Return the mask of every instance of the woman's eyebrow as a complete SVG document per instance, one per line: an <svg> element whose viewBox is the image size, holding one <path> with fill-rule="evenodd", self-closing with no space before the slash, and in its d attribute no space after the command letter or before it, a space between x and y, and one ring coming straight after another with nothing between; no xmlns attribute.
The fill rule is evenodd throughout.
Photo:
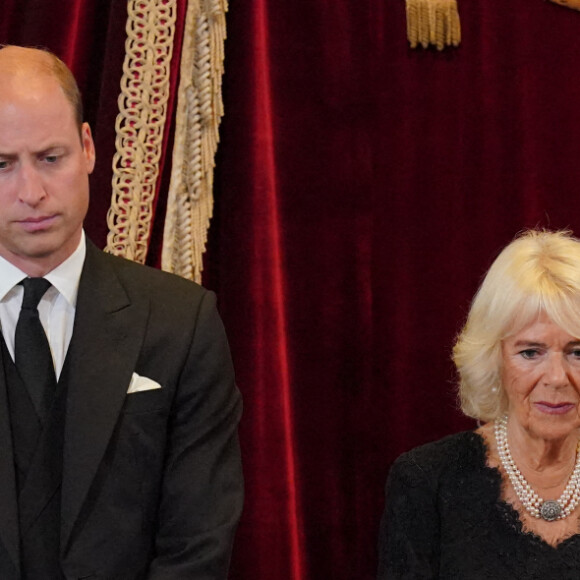
<svg viewBox="0 0 580 580"><path fill-rule="evenodd" d="M545 347L548 346L544 343L530 340L522 339L514 343L514 346L518 346L539 347Z"/></svg>

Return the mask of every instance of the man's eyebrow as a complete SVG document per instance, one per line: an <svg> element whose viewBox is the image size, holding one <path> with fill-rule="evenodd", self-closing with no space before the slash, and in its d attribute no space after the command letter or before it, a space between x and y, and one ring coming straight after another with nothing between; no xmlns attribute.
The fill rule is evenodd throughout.
<svg viewBox="0 0 580 580"><path fill-rule="evenodd" d="M57 151L63 151L67 148L63 145L55 144L46 147L42 149L35 153L37 155L44 155L48 153Z"/></svg>
<svg viewBox="0 0 580 580"><path fill-rule="evenodd" d="M50 143L36 151L33 151L32 154L36 155L46 153L46 152L60 149L64 150L68 148L65 144L57 143ZM5 151L0 150L0 156L5 157L16 157L19 155L17 152Z"/></svg>

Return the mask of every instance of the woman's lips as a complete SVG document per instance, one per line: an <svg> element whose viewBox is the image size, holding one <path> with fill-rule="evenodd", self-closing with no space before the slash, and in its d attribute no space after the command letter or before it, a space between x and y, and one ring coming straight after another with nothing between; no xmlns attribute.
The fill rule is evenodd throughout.
<svg viewBox="0 0 580 580"><path fill-rule="evenodd" d="M551 403L542 401L534 403L534 406L541 412L547 414L557 415L561 415L566 413L575 408L575 404L571 403Z"/></svg>

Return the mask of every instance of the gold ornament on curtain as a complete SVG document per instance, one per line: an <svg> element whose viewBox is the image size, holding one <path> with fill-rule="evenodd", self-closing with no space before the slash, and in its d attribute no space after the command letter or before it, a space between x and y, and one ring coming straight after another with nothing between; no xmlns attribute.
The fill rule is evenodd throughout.
<svg viewBox="0 0 580 580"><path fill-rule="evenodd" d="M107 217L109 230L106 251L143 263L146 257L152 216L152 207L156 189L170 86L170 65L173 49L176 14L176 0L129 0L127 4L128 11L126 49L119 100L119 113L116 120L116 151L113 161L112 201Z"/></svg>
<svg viewBox="0 0 580 580"><path fill-rule="evenodd" d="M550 0L553 2L566 7L576 10L580 10L580 0Z"/></svg>
<svg viewBox="0 0 580 580"><path fill-rule="evenodd" d="M182 53L171 179L168 197L162 254L162 268L200 283L202 268L202 256L206 246L208 229L213 209L213 180L214 160L219 138L218 130L223 112L221 92L223 70L224 42L226 33L225 14L227 10L227 0L189 0L186 18L186 28Z"/></svg>
<svg viewBox="0 0 580 580"><path fill-rule="evenodd" d="M429 45L435 45L439 51L448 46L458 46L461 40L460 22L456 0L406 0L407 28L407 36L412 49L420 45L426 49Z"/></svg>

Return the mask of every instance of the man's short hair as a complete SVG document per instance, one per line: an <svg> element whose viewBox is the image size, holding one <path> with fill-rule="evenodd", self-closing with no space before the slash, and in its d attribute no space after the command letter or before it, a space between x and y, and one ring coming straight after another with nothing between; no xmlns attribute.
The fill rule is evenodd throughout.
<svg viewBox="0 0 580 580"><path fill-rule="evenodd" d="M46 73L55 78L61 87L67 99L73 107L76 122L80 132L84 117L82 98L78 85L74 76L65 63L51 51L44 47L31 47L45 54L47 58L46 63L39 60L38 65L40 70L44 69ZM0 45L0 50L6 48L11 45Z"/></svg>
<svg viewBox="0 0 580 580"><path fill-rule="evenodd" d="M83 110L82 97L76 80L71 71L63 61L51 52L44 50L52 60L52 72L59 83L67 99L72 105L79 131L84 121L83 117L84 113Z"/></svg>

